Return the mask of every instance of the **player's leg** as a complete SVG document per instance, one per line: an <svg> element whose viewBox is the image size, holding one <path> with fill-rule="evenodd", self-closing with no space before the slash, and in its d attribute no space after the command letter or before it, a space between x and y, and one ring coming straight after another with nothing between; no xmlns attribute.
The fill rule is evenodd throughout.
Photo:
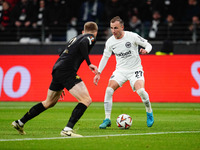
<svg viewBox="0 0 200 150"><path fill-rule="evenodd" d="M110 127L111 125L111 115L113 100L113 95L114 91L118 89L119 88L119 84L114 80L110 80L106 89L104 100L104 105L105 115L105 119L104 119L102 124L98 127L101 129L106 129L106 127Z"/></svg>
<svg viewBox="0 0 200 150"><path fill-rule="evenodd" d="M111 115L113 100L113 93L127 81L127 79L124 75L123 72L118 71L120 70L115 70L112 75L109 81L108 86L106 89L104 100L105 117L105 119L104 119L102 124L98 127L101 129L107 129L105 128L111 126Z"/></svg>
<svg viewBox="0 0 200 150"><path fill-rule="evenodd" d="M147 117L147 126L150 127L153 125L154 121L153 114L150 101L149 98L149 96L144 87L144 80L137 80L134 85L134 89L136 90L138 95L141 97L142 101L144 104L146 109Z"/></svg>
<svg viewBox="0 0 200 150"><path fill-rule="evenodd" d="M64 136L69 136L80 137L81 135L73 133L73 128L78 121L82 116L91 103L92 101L92 100L86 87L83 81L81 81L71 88L69 91L79 102L72 112L71 116L65 128L61 131L61 135Z"/></svg>
<svg viewBox="0 0 200 150"><path fill-rule="evenodd" d="M148 94L144 88L144 81L142 80L138 80L136 81L134 86L137 93L141 98L143 103L144 103L146 109L146 113L147 112L151 113L152 111L151 104L149 99L149 95Z"/></svg>
<svg viewBox="0 0 200 150"><path fill-rule="evenodd" d="M111 118L111 114L113 99L113 95L114 91L115 91L119 88L119 84L114 80L110 80L108 84L108 88L107 86L106 91L104 99L104 104L105 114L105 118L111 119L109 118Z"/></svg>
<svg viewBox="0 0 200 150"><path fill-rule="evenodd" d="M60 91L53 91L49 89L48 91L46 100L42 102L38 103L31 108L30 109L22 118L13 122L12 121L12 126L19 131L20 134L25 134L24 130L23 129L25 123L38 115L47 109L54 106L57 102L60 97L61 93L62 95L62 90Z"/></svg>
<svg viewBox="0 0 200 150"><path fill-rule="evenodd" d="M104 119L102 124L100 124L99 128L102 129L106 129L106 127L110 127L111 125L111 115L113 100L113 95L114 91L118 89L119 85L115 80L110 80L108 84L108 88L107 86L104 99L104 105L105 115L105 119Z"/></svg>

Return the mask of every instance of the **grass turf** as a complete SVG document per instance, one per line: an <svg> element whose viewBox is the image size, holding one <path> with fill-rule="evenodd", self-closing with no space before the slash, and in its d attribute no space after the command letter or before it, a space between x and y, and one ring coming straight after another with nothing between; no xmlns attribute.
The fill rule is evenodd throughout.
<svg viewBox="0 0 200 150"><path fill-rule="evenodd" d="M146 124L146 115L144 105L141 103L114 103L112 111L112 124L110 128L105 129L99 129L98 127L102 122L104 118L104 112L103 103L92 103L83 116L76 125L74 129L77 133L86 136L93 136L95 137L79 138L60 138L60 132L66 124L70 116L73 109L77 103L72 103L60 102L54 107L44 112L35 118L28 122L25 126L26 135L20 135L11 127L11 122L22 117L36 102L0 102L0 149L21 149L19 150L28 149L66 149L81 150L108 149L147 149L158 150L163 149L200 150L200 103L152 103L152 107L154 112L154 118L155 122L152 128L148 128ZM128 113L133 119L133 124L131 128L127 130L120 130L116 125L116 117L123 113ZM125 136L113 136L117 134L132 134ZM196 132L178 133L184 131L198 131ZM45 138L51 138L56 137L59 139L42 139ZM97 137L100 135L106 135L102 137ZM3 141L7 139L9 141Z"/></svg>

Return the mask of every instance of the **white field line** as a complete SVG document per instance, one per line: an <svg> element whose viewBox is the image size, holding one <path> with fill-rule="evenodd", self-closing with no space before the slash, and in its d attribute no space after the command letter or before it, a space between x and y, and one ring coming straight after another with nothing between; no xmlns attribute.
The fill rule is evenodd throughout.
<svg viewBox="0 0 200 150"><path fill-rule="evenodd" d="M39 140L52 140L72 138L92 138L105 137L109 137L124 136L131 136L146 135L156 135L171 134L183 134L188 133L186 134L191 133L200 133L200 131L178 131L176 132L161 132L147 133L143 133L127 134L121 134L105 135L94 135L90 136L76 137L58 137L42 138L30 138L14 139L0 139L0 142L11 141L24 141Z"/></svg>

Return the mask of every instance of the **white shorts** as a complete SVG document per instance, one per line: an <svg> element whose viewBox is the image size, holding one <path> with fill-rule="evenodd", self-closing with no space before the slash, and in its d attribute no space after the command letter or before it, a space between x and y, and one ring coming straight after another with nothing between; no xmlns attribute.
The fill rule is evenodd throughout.
<svg viewBox="0 0 200 150"><path fill-rule="evenodd" d="M110 79L110 80L114 80L118 83L120 87L128 80L129 80L131 87L133 90L134 92L135 90L134 85L137 80L144 80L142 81L146 80L144 78L144 71L141 69L139 69L137 70L126 71L122 70L124 71L116 70L114 71Z"/></svg>

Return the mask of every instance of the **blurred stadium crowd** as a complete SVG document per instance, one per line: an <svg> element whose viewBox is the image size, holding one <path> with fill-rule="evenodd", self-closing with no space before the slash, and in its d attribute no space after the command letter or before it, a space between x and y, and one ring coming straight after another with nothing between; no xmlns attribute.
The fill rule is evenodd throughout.
<svg viewBox="0 0 200 150"><path fill-rule="evenodd" d="M104 41L111 35L109 28L109 22L111 18L118 15L125 21L125 29L139 34L148 40L161 41L167 40L170 41L191 41L196 42L200 40L200 0L0 0L0 41L19 41L23 43L30 43L58 41L65 41L82 32L83 24L87 21L95 21L99 26L99 31L97 40Z"/></svg>

